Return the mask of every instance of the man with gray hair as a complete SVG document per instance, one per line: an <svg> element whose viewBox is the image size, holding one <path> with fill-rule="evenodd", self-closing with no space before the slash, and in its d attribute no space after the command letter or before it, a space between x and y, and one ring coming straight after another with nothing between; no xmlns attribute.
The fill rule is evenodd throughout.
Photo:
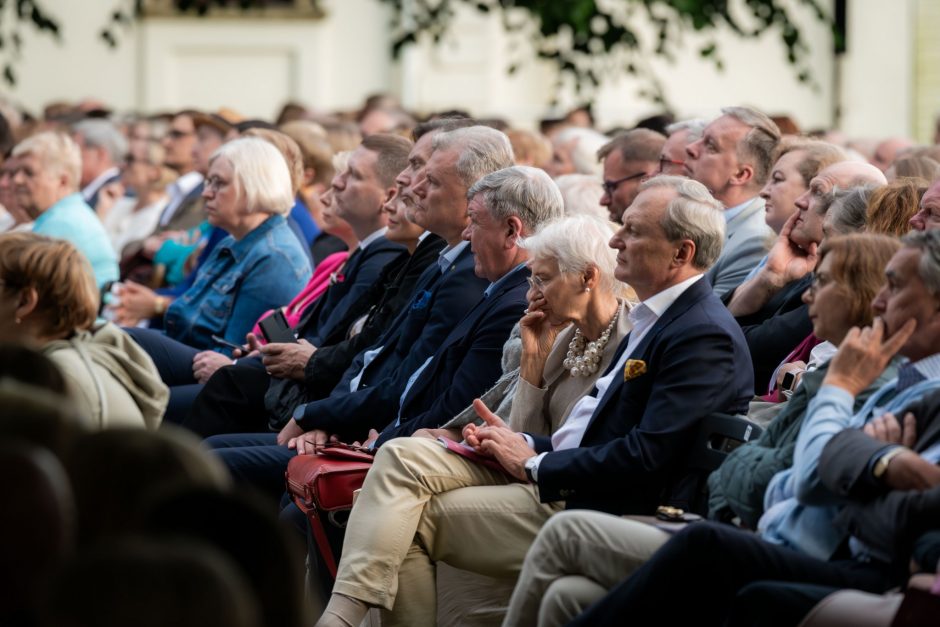
<svg viewBox="0 0 940 627"><path fill-rule="evenodd" d="M340 568L330 605L318 625L357 625L370 605L390 610L393 624L433 625L434 608L420 602L433 584L433 570L424 565L436 559L462 569L502 578L513 578L539 528L561 507L594 509L619 514L651 514L663 503L694 510L704 477L684 465L700 420L714 412L743 413L752 395L749 358L741 331L702 276L720 253L725 228L719 205L701 184L678 177L662 176L647 181L623 218L624 227L612 238L611 246L618 250L616 277L632 286L642 302L629 313L634 330L623 340L613 366L597 381L594 392L576 402L562 427L552 437L520 436L479 403L476 409L486 424L468 435L468 442L483 454L495 458L509 477L503 485L460 487L433 496L423 509L419 531L404 563L383 568L384 581L357 581L357 568ZM360 560L370 561L368 548L379 552L381 547L358 547Z"/></svg>
<svg viewBox="0 0 940 627"><path fill-rule="evenodd" d="M802 422L794 466L775 475L767 491L767 509L756 533L715 522L696 523L671 536L636 522L601 516L581 526L584 537L617 539L617 550L606 544L607 575L591 578L600 585L577 601L591 607L575 621L561 621L573 625L598 625L615 616L629 616L639 624L651 624L661 613L663 604L675 598L675 591L695 589L684 605L671 612L677 622L704 624L796 624L825 596L843 587L882 592L902 584L909 576L912 546L917 538L936 528L940 479L934 419L940 379L940 313L936 305L940 290L940 231L909 233L885 268L885 283L872 302L875 319L870 328L849 330ZM897 354L907 358L895 377L879 388L858 412L854 412L855 397L872 384ZM550 576L525 593L536 596L553 581ZM573 555L579 547L565 536L565 551ZM611 593L599 600L595 590L615 586Z"/></svg>
<svg viewBox="0 0 940 627"><path fill-rule="evenodd" d="M86 119L76 123L72 128L73 136L80 150L82 163L80 184L82 197L97 213L99 196L103 194L110 196L112 203L108 203L108 208L119 198L124 195L124 188L120 185L121 173L119 166L123 162L128 151L128 142L115 125L110 121L103 119Z"/></svg>
<svg viewBox="0 0 940 627"><path fill-rule="evenodd" d="M107 234L101 222L78 192L81 169L81 158L79 148L69 136L53 132L43 132L23 140L12 150L12 156L17 158L17 165L12 179L15 197L19 205L34 221L33 232L67 240L73 243L89 260L99 288L119 278L117 260Z"/></svg>
<svg viewBox="0 0 940 627"><path fill-rule="evenodd" d="M700 119L692 119L677 122L666 127L667 137L666 141L662 148L659 158L659 167L658 171L660 174L685 175L686 149L691 143L698 140L702 135L707 122Z"/></svg>
<svg viewBox="0 0 940 627"><path fill-rule="evenodd" d="M764 200L758 196L772 169L774 151L781 135L775 123L763 113L748 107L727 107L722 110L722 115L705 127L701 138L691 143L686 149L687 158L685 168L688 176L704 184L716 199L724 204L727 224L725 245L722 255L707 275L716 294L720 296L741 283L766 252L766 240L772 234L765 222Z"/></svg>

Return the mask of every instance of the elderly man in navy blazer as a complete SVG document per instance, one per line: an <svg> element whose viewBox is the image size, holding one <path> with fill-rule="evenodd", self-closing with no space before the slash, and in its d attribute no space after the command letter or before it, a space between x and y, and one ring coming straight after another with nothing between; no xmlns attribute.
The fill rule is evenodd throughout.
<svg viewBox="0 0 940 627"><path fill-rule="evenodd" d="M687 504L693 484L685 463L701 419L714 412L745 412L753 388L750 358L740 329L703 276L721 252L725 223L720 205L701 184L681 177L661 176L645 182L633 204L624 213L623 226L610 243L618 252L617 277L632 286L642 302L629 313L634 329L623 341L614 365L597 382L594 393L579 400L551 440L515 433L478 403L485 426L466 430L467 442L501 463L505 476L463 459L451 482L442 469L425 467L434 447L422 438L397 439L382 446L350 519L332 598L318 625L356 625L370 606L389 610L382 624L433 625L435 620L434 562L443 561L462 569L504 578L517 576L528 547L545 521L565 505L620 513L650 514L661 503ZM426 497L423 508L404 507L398 495L418 491Z"/></svg>

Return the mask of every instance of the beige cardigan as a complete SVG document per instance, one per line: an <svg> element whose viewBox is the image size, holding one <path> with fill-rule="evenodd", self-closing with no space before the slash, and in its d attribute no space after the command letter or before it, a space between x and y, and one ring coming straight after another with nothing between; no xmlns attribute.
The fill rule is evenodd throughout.
<svg viewBox="0 0 940 627"><path fill-rule="evenodd" d="M558 336L546 361L543 373L543 387L537 387L519 377L509 419L509 425L514 431L542 435L550 435L560 427L578 400L590 393L596 381L608 368L620 343L633 327L627 316L627 307L623 304L616 325L604 350L598 371L591 377L573 377L562 365L575 332L573 324L566 328Z"/></svg>

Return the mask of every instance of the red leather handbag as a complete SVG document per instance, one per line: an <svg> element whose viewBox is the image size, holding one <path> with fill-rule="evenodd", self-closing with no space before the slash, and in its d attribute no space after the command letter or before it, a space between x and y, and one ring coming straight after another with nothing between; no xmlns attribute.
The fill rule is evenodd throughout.
<svg viewBox="0 0 940 627"><path fill-rule="evenodd" d="M349 510L352 506L353 492L361 487L374 459L371 450L358 446L333 443L317 454L299 455L290 460L286 473L287 490L295 504L307 517L321 556L332 577L336 576L336 561L327 538L322 518L324 514L335 526L342 526L334 520L336 512Z"/></svg>

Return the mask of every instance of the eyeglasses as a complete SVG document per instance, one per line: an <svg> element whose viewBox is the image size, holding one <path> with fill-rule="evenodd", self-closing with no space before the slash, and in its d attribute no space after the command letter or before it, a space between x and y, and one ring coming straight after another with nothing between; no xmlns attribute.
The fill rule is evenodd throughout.
<svg viewBox="0 0 940 627"><path fill-rule="evenodd" d="M530 286L531 287L541 291L545 288L543 287L551 280L545 280L537 276L531 276L526 278Z"/></svg>
<svg viewBox="0 0 940 627"><path fill-rule="evenodd" d="M167 133L167 137L171 139L179 139L196 134L192 131L184 131L176 129L170 129Z"/></svg>
<svg viewBox="0 0 940 627"><path fill-rule="evenodd" d="M649 174L645 172L639 172L613 181L605 180L602 183L603 190L608 195L612 195L620 184L627 181L635 179L647 177Z"/></svg>
<svg viewBox="0 0 940 627"><path fill-rule="evenodd" d="M204 186L204 190L210 190L214 193L216 193L220 190L228 185L229 181L224 180L216 176L212 176L205 179Z"/></svg>
<svg viewBox="0 0 940 627"><path fill-rule="evenodd" d="M662 173L667 165L673 165L681 167L686 166L684 161L669 159L662 156L659 160L659 172Z"/></svg>

